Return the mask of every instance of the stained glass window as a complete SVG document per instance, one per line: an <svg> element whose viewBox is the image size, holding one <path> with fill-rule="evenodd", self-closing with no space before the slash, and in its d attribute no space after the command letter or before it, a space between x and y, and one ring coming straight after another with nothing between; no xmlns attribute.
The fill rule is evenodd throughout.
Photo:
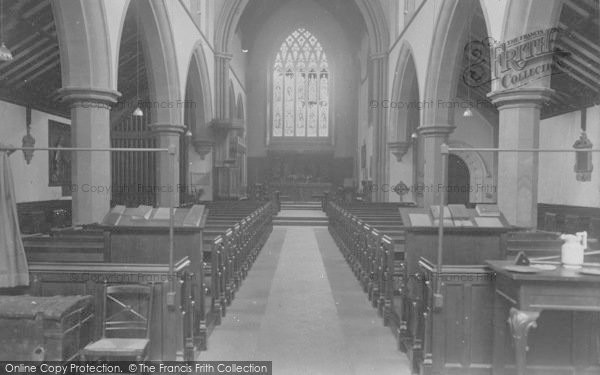
<svg viewBox="0 0 600 375"><path fill-rule="evenodd" d="M299 28L286 38L278 52L273 66L272 137L329 137L329 69L326 54L316 37L303 28Z"/></svg>

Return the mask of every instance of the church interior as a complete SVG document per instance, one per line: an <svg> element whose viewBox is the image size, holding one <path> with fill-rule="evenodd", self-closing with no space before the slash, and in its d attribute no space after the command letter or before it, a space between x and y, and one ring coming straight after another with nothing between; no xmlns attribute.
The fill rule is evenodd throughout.
<svg viewBox="0 0 600 375"><path fill-rule="evenodd" d="M198 361L226 367L214 373L298 374L593 375L600 370L600 0L0 0L0 361L56 361L81 364L101 360Z"/></svg>

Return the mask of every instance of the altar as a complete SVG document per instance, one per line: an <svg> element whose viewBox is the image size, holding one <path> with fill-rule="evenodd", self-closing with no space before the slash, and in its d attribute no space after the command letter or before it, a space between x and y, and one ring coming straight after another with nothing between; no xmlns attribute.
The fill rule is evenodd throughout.
<svg viewBox="0 0 600 375"><path fill-rule="evenodd" d="M271 186L274 191L279 191L283 201L288 201L301 202L315 200L320 200L319 196L321 196L326 192L331 192L334 186L330 183L319 183L315 182L313 183L309 182L305 183L301 182L297 182L293 183L286 183L274 184Z"/></svg>

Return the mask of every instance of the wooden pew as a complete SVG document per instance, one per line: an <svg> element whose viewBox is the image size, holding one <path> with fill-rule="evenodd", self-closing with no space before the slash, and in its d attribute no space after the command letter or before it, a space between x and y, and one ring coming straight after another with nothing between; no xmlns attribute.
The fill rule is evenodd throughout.
<svg viewBox="0 0 600 375"><path fill-rule="evenodd" d="M221 234L215 237L213 241L211 260L211 286L212 296L211 307L216 324L220 324L220 318L226 314L226 309L233 299L243 280L246 276L251 266L272 230L272 217L275 211L275 204L269 202Z"/></svg>
<svg viewBox="0 0 600 375"><path fill-rule="evenodd" d="M392 283L386 283L386 278L391 278L398 274L397 269L401 269L404 256L404 228L398 208L404 205L399 203L384 203L347 205L343 207L335 202L329 202L327 212L330 219L330 231L361 284L373 306L377 307L386 324L389 320L389 313L384 307L386 302L391 300L393 291L391 287ZM382 241L385 234L386 240Z"/></svg>
<svg viewBox="0 0 600 375"><path fill-rule="evenodd" d="M173 278L169 275L168 265L162 264L147 265L135 264L100 263L48 263L30 263L29 268L31 284L25 293L38 296L71 295L92 295L95 313L93 335L96 339L100 337L102 331L101 312L104 304L103 289L105 284L152 284L154 289L154 299L152 311L150 358L156 360L170 360L183 359L184 343L184 337L189 337L192 333L183 331L182 317L184 311L180 309L180 304L169 306L170 299L168 295L173 284L175 295L174 301L182 301L183 297L179 282L182 273L186 271L188 263L184 259L179 264L178 275Z"/></svg>
<svg viewBox="0 0 600 375"><path fill-rule="evenodd" d="M110 236L108 233L96 232L90 233L82 232L67 235L55 236L24 236L23 242L27 258L29 262L110 262Z"/></svg>

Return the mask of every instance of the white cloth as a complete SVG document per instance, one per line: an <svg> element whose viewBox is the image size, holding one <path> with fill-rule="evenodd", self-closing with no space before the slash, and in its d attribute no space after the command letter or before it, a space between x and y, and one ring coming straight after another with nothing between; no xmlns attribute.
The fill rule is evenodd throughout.
<svg viewBox="0 0 600 375"><path fill-rule="evenodd" d="M25 285L29 285L29 278L28 267L23 244L19 227L14 186L8 153L0 150L0 261L0 288L14 287Z"/></svg>

